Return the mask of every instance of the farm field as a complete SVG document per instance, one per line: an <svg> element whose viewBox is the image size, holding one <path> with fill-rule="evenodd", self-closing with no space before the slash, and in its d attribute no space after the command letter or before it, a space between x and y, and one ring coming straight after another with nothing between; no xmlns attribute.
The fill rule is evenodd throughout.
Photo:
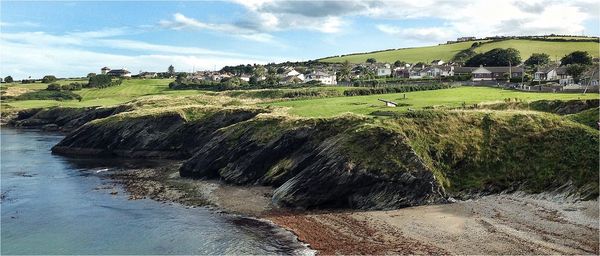
<svg viewBox="0 0 600 256"><path fill-rule="evenodd" d="M369 58L374 58L379 62L393 62L398 60L415 63L420 61L428 63L435 59L441 59L448 62L455 54L462 50L467 49L476 41L470 41L460 43L446 44L434 46L410 48L369 53L321 59L322 62L342 62L347 60L353 63L363 63ZM495 48L514 48L520 51L522 61L527 59L533 53L546 53L550 55L551 59L560 58L574 51L580 50L589 52L593 57L600 57L599 48L600 44L593 42L557 42L533 40L522 40L515 39L488 43L475 48L476 53L485 52Z"/></svg>
<svg viewBox="0 0 600 256"><path fill-rule="evenodd" d="M585 95L581 94L568 94L524 92L485 87L460 87L456 88L439 90L402 93L361 96L328 98L289 101L264 104L267 105L289 107L289 113L301 116L310 117L329 117L349 112L352 113L368 115L376 111L396 111L401 112L410 109L421 109L425 107L434 107L438 106L451 107L458 107L464 104L473 104L487 102L502 101L507 98L515 99L516 98L523 101L531 101L547 99L549 100L558 99L562 100L579 99L595 99L600 97L599 94L589 93ZM379 101L378 99L390 100L403 105L395 108L385 107L383 102ZM406 93L406 99L403 98Z"/></svg>
<svg viewBox="0 0 600 256"><path fill-rule="evenodd" d="M133 79L129 80L124 80L122 85L99 89L97 88L87 88L73 92L82 96L82 101L72 100L67 101L45 100L28 100L3 102L3 107L6 107L19 109L56 106L76 107L99 106L107 106L119 104L141 96L156 95L189 95L196 94L200 91L194 90L169 90L168 85L172 80L170 79L148 79L146 80ZM35 90L41 90L46 88L48 84L35 83L37 84L18 84L6 85L6 87L14 87ZM59 83L61 84L73 82L87 82L83 80L79 81L71 80L65 82L61 80Z"/></svg>
<svg viewBox="0 0 600 256"><path fill-rule="evenodd" d="M410 48L378 52L353 55L322 59L321 62L342 62L346 60L352 63L363 63L369 58L374 58L379 62L394 62L397 60L414 63L421 61L426 62L430 62L435 59L441 59L445 61L450 59L461 50L467 49L476 41L465 42L433 46Z"/></svg>
<svg viewBox="0 0 600 256"><path fill-rule="evenodd" d="M559 61L564 56L574 51L587 51L594 57L600 57L599 48L600 44L592 42L552 42L546 41L524 40L508 40L481 45L474 50L479 53L485 52L497 48L514 48L519 50L522 60L525 60L534 53L547 53L553 61L556 57Z"/></svg>

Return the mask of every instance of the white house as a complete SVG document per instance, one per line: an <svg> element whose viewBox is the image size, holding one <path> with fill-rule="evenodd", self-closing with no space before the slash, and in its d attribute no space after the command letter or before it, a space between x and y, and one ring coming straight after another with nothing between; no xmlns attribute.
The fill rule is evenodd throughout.
<svg viewBox="0 0 600 256"><path fill-rule="evenodd" d="M534 81L538 81L557 80L558 78L557 72L556 69L558 68L554 67L547 67L543 68L538 68L538 69L534 74Z"/></svg>
<svg viewBox="0 0 600 256"><path fill-rule="evenodd" d="M439 60L433 60L431 63L431 65L436 65L436 66L445 64L446 63L442 60L438 59Z"/></svg>
<svg viewBox="0 0 600 256"><path fill-rule="evenodd" d="M330 74L320 71L316 71L311 73L306 76L305 82L314 81L319 81L323 84L328 85L335 85L337 84L336 75L334 74Z"/></svg>
<svg viewBox="0 0 600 256"><path fill-rule="evenodd" d="M385 64L377 68L377 76L390 76L392 71L390 64L386 63Z"/></svg>
<svg viewBox="0 0 600 256"><path fill-rule="evenodd" d="M240 79L244 81L249 82L251 77L252 76L245 74L243 74L239 76Z"/></svg>

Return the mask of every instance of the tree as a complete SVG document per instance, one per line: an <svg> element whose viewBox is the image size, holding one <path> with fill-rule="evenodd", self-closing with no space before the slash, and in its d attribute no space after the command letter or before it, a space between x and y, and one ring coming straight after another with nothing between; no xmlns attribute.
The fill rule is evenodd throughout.
<svg viewBox="0 0 600 256"><path fill-rule="evenodd" d="M406 63L406 62L398 60L394 62L393 66L396 67L401 67L405 65Z"/></svg>
<svg viewBox="0 0 600 256"><path fill-rule="evenodd" d="M95 73L91 72L93 73L88 73L86 77L89 78L97 75L95 74L97 73Z"/></svg>
<svg viewBox="0 0 600 256"><path fill-rule="evenodd" d="M112 85L112 80L111 76L107 75L95 75L97 76L90 77L88 80L88 87L97 88L102 88L107 87Z"/></svg>
<svg viewBox="0 0 600 256"><path fill-rule="evenodd" d="M550 61L550 57L548 54L544 53L534 53L524 62L526 66L530 66L531 67L537 65L544 65L549 63Z"/></svg>
<svg viewBox="0 0 600 256"><path fill-rule="evenodd" d="M42 83L51 83L56 81L58 79L53 75L47 75L42 78Z"/></svg>
<svg viewBox="0 0 600 256"><path fill-rule="evenodd" d="M7 76L4 78L4 82L7 83L13 83L14 81L12 77L13 76Z"/></svg>
<svg viewBox="0 0 600 256"><path fill-rule="evenodd" d="M519 51L513 48L504 49L496 48L484 53L477 54L472 57L466 61L465 66L475 67L480 65L489 66L501 66L516 65L521 62Z"/></svg>
<svg viewBox="0 0 600 256"><path fill-rule="evenodd" d="M271 68L268 69L266 77L266 81L265 82L270 85L276 85L279 81L279 76L278 78L276 69L271 67Z"/></svg>
<svg viewBox="0 0 600 256"><path fill-rule="evenodd" d="M338 79L341 81L350 81L351 66L349 61L347 60L345 60L341 67L340 72L339 70L339 75Z"/></svg>
<svg viewBox="0 0 600 256"><path fill-rule="evenodd" d="M176 82L179 83L186 83L187 81L187 73L183 72L179 73L178 73L176 77Z"/></svg>
<svg viewBox="0 0 600 256"><path fill-rule="evenodd" d="M265 77L266 70L263 65L257 65L254 69L253 74L254 72L254 76L255 76L260 80L264 75Z"/></svg>
<svg viewBox="0 0 600 256"><path fill-rule="evenodd" d="M373 64L377 62L378 61L374 58L369 58L365 61L368 63Z"/></svg>
<svg viewBox="0 0 600 256"><path fill-rule="evenodd" d="M170 65L168 68L167 74L168 73L172 78L175 74L175 69L173 65Z"/></svg>
<svg viewBox="0 0 600 256"><path fill-rule="evenodd" d="M456 54L455 55L452 59L452 61L457 62L465 62L476 54L476 52L470 48L468 49L462 50Z"/></svg>
<svg viewBox="0 0 600 256"><path fill-rule="evenodd" d="M576 84L577 83L580 81L582 74L586 71L587 67L585 65L579 64L570 64L566 66L566 73L573 77L573 78Z"/></svg>
<svg viewBox="0 0 600 256"><path fill-rule="evenodd" d="M590 65L592 64L592 58L588 52L584 51L576 51L564 56L561 60L561 65L577 64Z"/></svg>

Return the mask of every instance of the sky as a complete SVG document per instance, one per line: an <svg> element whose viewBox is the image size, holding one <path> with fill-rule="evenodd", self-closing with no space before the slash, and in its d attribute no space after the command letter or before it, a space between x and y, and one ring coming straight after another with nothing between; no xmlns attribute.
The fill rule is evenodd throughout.
<svg viewBox="0 0 600 256"><path fill-rule="evenodd" d="M100 72L100 67L126 68L136 75L139 71L166 71L171 64L179 71L212 70L228 65L310 60L335 55L386 49L435 45L464 36L527 35L564 34L598 36L600 32L600 2L595 0L494 0L422 0L372 1L348 0L342 1L256 0L206 1L11 1L1 0L0 5L0 77L11 75L14 79L37 78L50 74L59 77L80 77L92 72Z"/></svg>

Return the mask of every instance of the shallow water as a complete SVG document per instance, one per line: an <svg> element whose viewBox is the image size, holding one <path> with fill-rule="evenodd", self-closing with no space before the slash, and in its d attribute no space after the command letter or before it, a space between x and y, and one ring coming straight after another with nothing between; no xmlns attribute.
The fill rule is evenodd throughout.
<svg viewBox="0 0 600 256"><path fill-rule="evenodd" d="M1 204L1 254L285 254L305 252L304 248L289 233L254 220L216 213L206 208L187 208L177 204L165 204L150 200L128 200L126 193L118 187L116 195L110 195L111 189L95 189L111 182L96 175L96 171L117 166L150 166L160 163L145 161L117 161L113 159L74 159L50 154L50 148L64 137L59 134L36 131L2 128L0 132L1 146L0 172Z"/></svg>

